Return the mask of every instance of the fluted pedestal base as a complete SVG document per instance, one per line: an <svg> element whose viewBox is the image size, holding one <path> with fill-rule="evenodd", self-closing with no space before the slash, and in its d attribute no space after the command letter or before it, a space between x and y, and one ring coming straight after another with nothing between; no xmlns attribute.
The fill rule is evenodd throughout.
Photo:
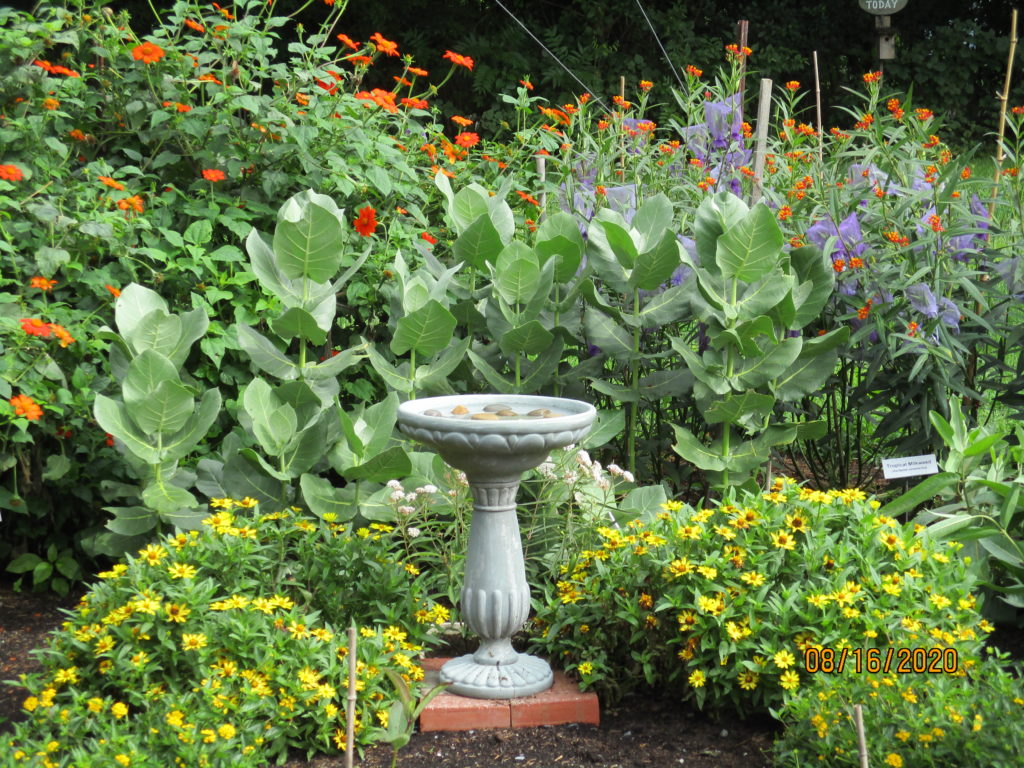
<svg viewBox="0 0 1024 768"><path fill-rule="evenodd" d="M513 663L500 665L480 664L474 661L474 653L452 659L444 664L440 672L440 682L451 684L448 690L452 693L476 698L493 699L509 699L528 696L545 691L553 685L553 673L547 662L532 655L519 653Z"/></svg>

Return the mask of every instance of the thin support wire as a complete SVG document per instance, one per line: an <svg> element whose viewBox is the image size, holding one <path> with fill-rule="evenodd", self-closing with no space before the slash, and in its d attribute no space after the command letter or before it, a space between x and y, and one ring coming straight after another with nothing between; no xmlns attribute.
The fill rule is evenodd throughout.
<svg viewBox="0 0 1024 768"><path fill-rule="evenodd" d="M499 0L493 1L508 15L549 55L581 86L607 111L610 111L607 105L597 96L595 91L588 86L570 69L540 40Z"/></svg>
<svg viewBox="0 0 1024 768"><path fill-rule="evenodd" d="M656 42L678 83L681 89L685 89L686 87L661 41L653 25L640 0L636 0L636 3L648 25Z"/></svg>

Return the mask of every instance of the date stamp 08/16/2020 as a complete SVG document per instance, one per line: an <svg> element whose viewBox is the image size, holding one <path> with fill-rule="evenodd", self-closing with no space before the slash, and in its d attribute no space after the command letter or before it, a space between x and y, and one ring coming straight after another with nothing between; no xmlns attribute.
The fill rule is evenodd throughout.
<svg viewBox="0 0 1024 768"><path fill-rule="evenodd" d="M927 648L919 647L857 648L845 647L840 649L807 647L804 653L804 669L811 674L840 674L844 672L881 674L956 674L959 670L959 658L957 649L935 647Z"/></svg>

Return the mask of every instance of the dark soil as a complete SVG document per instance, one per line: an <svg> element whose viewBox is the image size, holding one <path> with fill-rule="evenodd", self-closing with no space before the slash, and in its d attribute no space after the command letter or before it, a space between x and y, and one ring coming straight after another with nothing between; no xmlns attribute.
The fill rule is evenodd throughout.
<svg viewBox="0 0 1024 768"><path fill-rule="evenodd" d="M398 757L401 768L488 768L502 766L513 768L630 768L674 766L693 768L767 768L771 764L766 755L778 726L771 720L718 723L677 703L644 696L632 696L601 712L601 726L577 725L444 733L416 733ZM56 628L64 618L59 609L72 607L78 599L14 592L6 585L0 584L0 681L14 680L40 666L31 651L45 646L47 633ZM0 683L0 734L10 728L11 722L23 719L21 703L25 696L22 689ZM391 748L387 745L371 748L356 764L370 768L385 768L391 764ZM290 760L285 768L343 768L343 756Z"/></svg>

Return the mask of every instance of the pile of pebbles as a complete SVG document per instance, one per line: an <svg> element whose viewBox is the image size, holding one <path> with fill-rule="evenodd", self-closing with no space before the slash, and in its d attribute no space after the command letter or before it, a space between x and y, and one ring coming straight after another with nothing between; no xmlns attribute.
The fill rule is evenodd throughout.
<svg viewBox="0 0 1024 768"><path fill-rule="evenodd" d="M499 403L485 405L479 412L471 412L469 408L461 404L454 406L447 415L435 409L425 409L422 414L428 416L443 417L459 419L490 420L535 419L557 417L563 415L546 408L538 408L525 413L518 413L510 406Z"/></svg>

